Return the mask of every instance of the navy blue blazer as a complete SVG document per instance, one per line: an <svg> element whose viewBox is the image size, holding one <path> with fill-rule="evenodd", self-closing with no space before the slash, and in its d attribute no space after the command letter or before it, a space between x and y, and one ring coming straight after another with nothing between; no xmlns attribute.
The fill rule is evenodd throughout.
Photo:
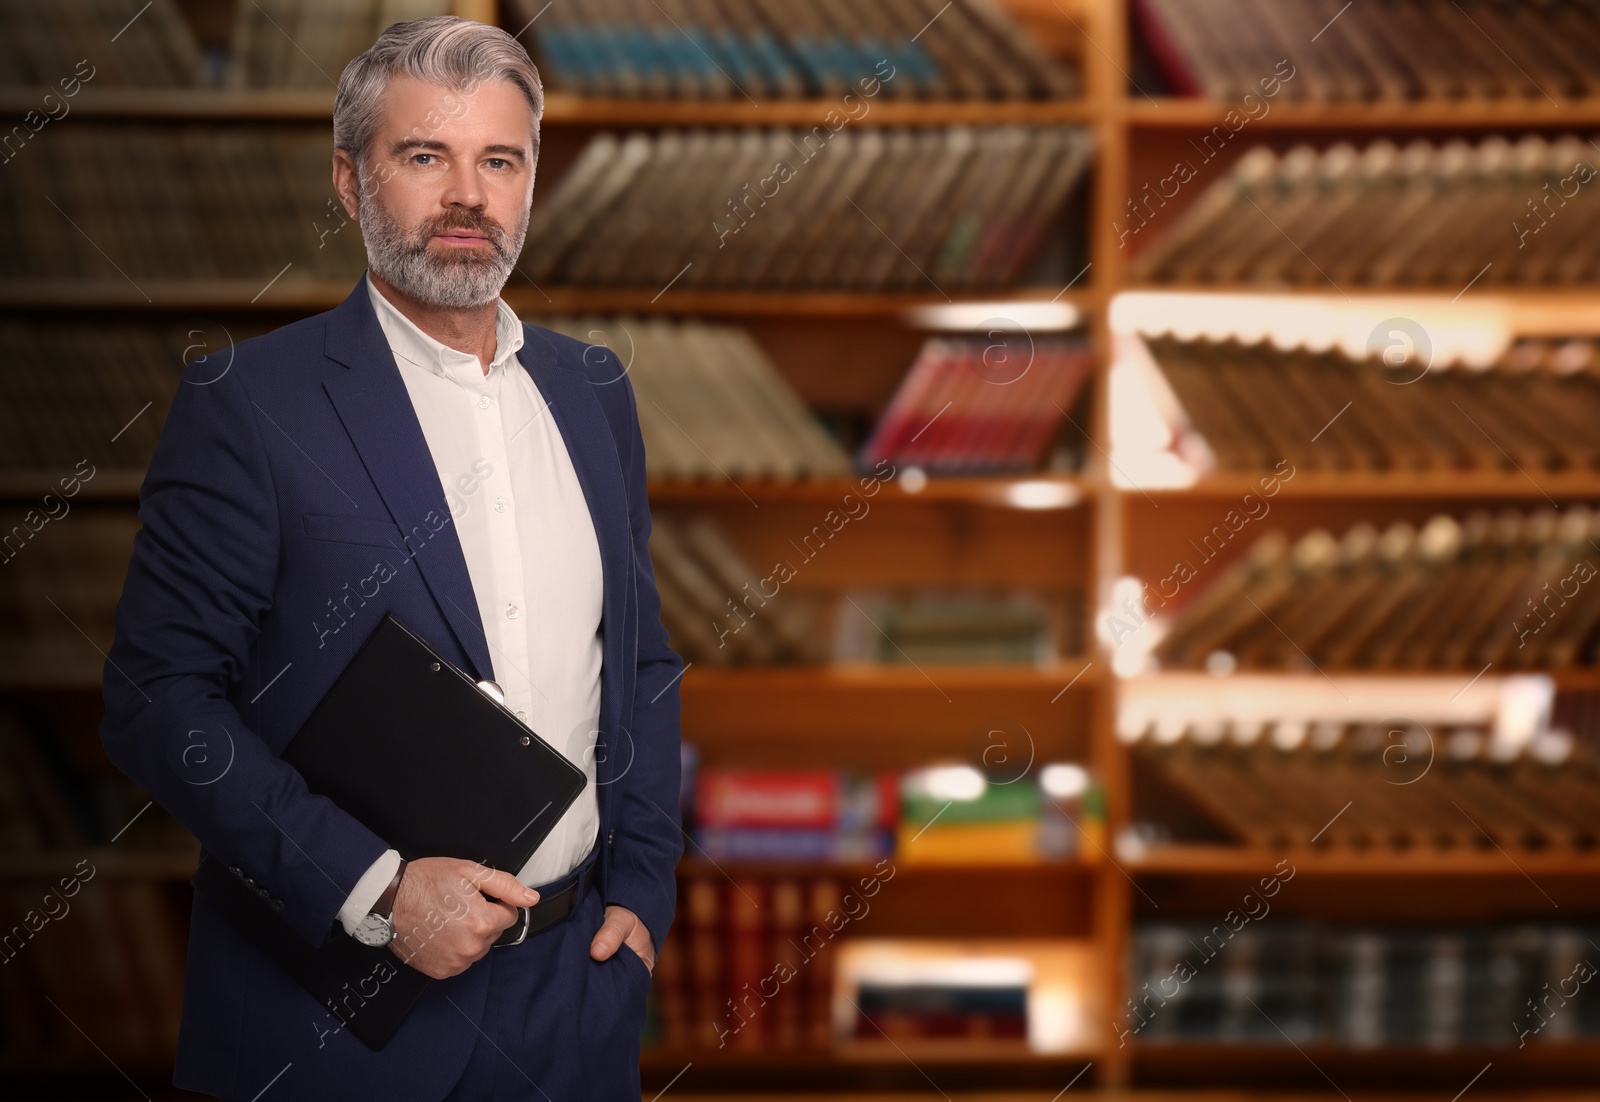
<svg viewBox="0 0 1600 1102"><path fill-rule="evenodd" d="M444 488L363 281L338 307L213 355L185 373L142 488L138 532L104 674L103 743L110 758L215 854L264 888L299 935L315 944L332 935L339 907L387 842L325 798L315 796L279 754L382 616L390 611L463 669L484 679L495 674L451 512L464 488ZM680 658L669 648L647 545L650 528L643 447L631 384L611 352L526 324L519 359L540 391L571 455L597 534L603 572L603 663L597 763L603 899L635 911L660 947L672 921L681 837L678 811ZM401 1031L380 1053L368 1049L202 901L193 902L176 1085L248 1099L291 1061L313 1062L328 1097L438 1098L455 1082L472 1049L487 987L482 967L433 983Z"/></svg>

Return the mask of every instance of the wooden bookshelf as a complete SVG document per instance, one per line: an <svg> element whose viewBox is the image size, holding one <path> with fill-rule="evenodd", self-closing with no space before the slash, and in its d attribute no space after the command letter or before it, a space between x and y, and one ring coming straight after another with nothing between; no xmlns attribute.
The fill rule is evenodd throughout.
<svg viewBox="0 0 1600 1102"><path fill-rule="evenodd" d="M1467 877L1489 881L1527 876L1569 878L1600 876L1600 852L1531 852L1519 849L1508 855L1487 846L1473 849L1361 850L1262 850L1237 846L1187 844L1153 847L1137 855L1122 853L1119 858L1130 873L1153 876L1234 878L1267 875L1284 859L1301 875L1334 878L1394 878L1423 879Z"/></svg>
<svg viewBox="0 0 1600 1102"><path fill-rule="evenodd" d="M894 536L848 558L828 584L906 575L1041 579L1082 590L1092 617L1108 604L1113 581L1159 562L1171 544L1255 485L1255 477L1214 474L1184 489L1130 487L1108 468L1109 378L1116 296L1205 295L1256 311L1293 301L1352 299L1363 307L1449 301L1454 289L1287 289L1133 286L1115 228L1124 204L1171 148L1221 122L1228 104L1140 95L1127 87L1131 51L1128 0L1004 0L1046 42L1071 44L1084 72L1084 97L1060 102L926 102L880 98L856 125L933 127L959 124L1062 123L1088 126L1097 141L1084 229L1091 266L1082 283L957 296L959 302L1065 303L1080 312L1099 355L1086 470L1080 474L890 482L872 503L893 516ZM841 1047L821 1053L649 1050L643 1064L647 1088L662 1089L688 1063L703 1077L673 1090L686 1099L697 1084L740 1093L876 1085L926 1093L928 1068L940 1090L1029 1087L1049 1098L1092 1061L1081 1087L1171 1082L1185 1088L1165 1097L1191 1099L1194 1086L1247 1085L1308 1070L1289 1046L1203 1044L1118 1046L1105 1026L1126 997L1125 958L1143 894L1172 884L1181 898L1271 870L1284 853L1188 844L1127 853L1117 847L1039 866L904 867L902 902L886 909L900 932L958 934L976 920L947 901L975 897L982 922L1088 943L1094 956L1092 1003L1103 1037L1074 1053L1041 1055L1011 1046L948 1045L908 1054ZM1090 630L1088 653L1038 667L690 668L683 680L685 734L712 764L914 766L937 754L967 754L972 726L998 714L1022 721L1042 752L1088 762L1109 796L1111 838L1129 825L1133 788L1128 750L1115 736L1116 677ZM840 361L803 364L792 373L822 405L874 373L899 375L906 362L882 363L884 341L916 341L915 311L948 304L943 294L579 289L531 285L514 276L505 297L525 317L612 313L745 319L773 348L802 330L843 334ZM1471 507L1600 501L1600 472L1344 475L1302 471L1274 501L1274 524L1319 525L1332 516L1419 516ZM1318 105L1280 102L1243 132L1277 144L1456 134L1583 131L1600 125L1600 101ZM260 280L35 282L0 284L0 314L110 312L298 316L332 308L354 282L299 280L293 270ZM1516 854L1515 864L1493 851L1449 853L1289 853L1299 874L1373 903L1398 886L1449 882L1492 895L1529 876L1575 882L1600 875L1600 854ZM557 179L567 152L597 129L816 124L831 101L705 102L591 100L551 91L543 124ZM333 93L88 89L72 101L73 117L123 122L328 123ZM710 480L652 483L651 501L670 510L750 511L737 533L757 545L781 537L785 518L809 517L852 487L850 478L792 482ZM1459 303L1531 335L1600 333L1600 289L1478 287L1464 291ZM1317 1051L1310 1055L1370 1082L1461 1086L1481 1064L1465 1053ZM83 660L0 669L0 690L50 702L82 727L84 705L60 702L97 694L102 661L85 643ZM1473 1094L1600 1071L1600 1045L1540 1046ZM195 855L95 849L86 853L108 879L187 880ZM0 884L58 876L85 853L8 853L0 863ZM131 508L140 473L101 471L77 501L100 508ZM681 871L692 876L783 874L789 865L714 863L690 850ZM3 471L0 500L14 506L36 500L53 482ZM1600 691L1600 669L1556 672L1560 690ZM16 118L39 105L33 90L0 92L0 107ZM455 0L457 12L492 21L495 0ZM847 864L820 869L845 876L861 870Z"/></svg>
<svg viewBox="0 0 1600 1102"><path fill-rule="evenodd" d="M1371 133L1416 130L1508 130L1575 129L1600 124L1600 99L1572 100L1558 106L1540 98L1525 99L1350 103L1273 102L1267 113L1248 122L1250 128L1296 131L1345 131ZM1207 130L1222 123L1232 105L1205 100L1170 97L1146 98L1133 93L1122 107L1128 126L1139 129Z"/></svg>
<svg viewBox="0 0 1600 1102"><path fill-rule="evenodd" d="M905 293L700 291L609 289L541 288L513 277L502 296L519 314L529 317L580 313L686 315L721 317L795 317L886 320L902 319L927 307L970 304L995 304L997 314L1009 303L1062 303L1085 311L1098 305L1094 292L1048 286L993 293L963 293L950 298L934 290ZM0 282L0 310L46 310L225 311L230 314L266 311L311 314L331 309L342 302L356 282L296 279L290 271L275 279L269 272L258 281L224 279L193 283L157 280L124 280Z"/></svg>

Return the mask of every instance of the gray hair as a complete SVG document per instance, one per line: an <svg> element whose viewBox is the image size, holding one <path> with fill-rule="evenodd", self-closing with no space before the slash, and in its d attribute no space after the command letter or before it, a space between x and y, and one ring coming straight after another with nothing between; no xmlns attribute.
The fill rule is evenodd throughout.
<svg viewBox="0 0 1600 1102"><path fill-rule="evenodd" d="M370 48L350 62L341 73L333 110L334 148L348 152L360 173L371 143L381 123L382 96L392 75L402 75L462 92L472 92L488 80L510 80L526 97L534 117L531 157L537 159L543 102L542 84L537 70L524 48L504 30L451 15L438 15L389 25Z"/></svg>

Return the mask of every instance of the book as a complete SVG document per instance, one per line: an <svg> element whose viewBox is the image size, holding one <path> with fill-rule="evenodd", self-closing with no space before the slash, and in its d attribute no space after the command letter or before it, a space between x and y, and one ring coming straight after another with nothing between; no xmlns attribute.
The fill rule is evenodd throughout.
<svg viewBox="0 0 1600 1102"><path fill-rule="evenodd" d="M1053 661L1058 654L1076 653L1068 608L1077 602L1054 600L1034 592L939 591L926 590L907 593L869 591L845 597L849 607L841 607L836 621L834 655L840 661L911 665L1041 664Z"/></svg>
<svg viewBox="0 0 1600 1102"><path fill-rule="evenodd" d="M1180 711L1164 715L1165 734L1134 727L1133 756L1139 817L1173 825L1168 836L1207 842L1222 841L1274 850L1401 851L1420 855L1444 852L1586 852L1600 840L1600 758L1561 731L1549 731L1518 747L1495 739L1487 723L1458 720L1427 724L1382 719L1325 718L1286 702L1280 719L1213 709L1187 717ZM1381 784L1386 800L1370 799Z"/></svg>
<svg viewBox="0 0 1600 1102"><path fill-rule="evenodd" d="M0 281L101 280L125 286L127 281L235 279L266 285L281 275L282 285L317 279L352 282L367 266L361 233L334 207L328 177L329 138L326 125L280 124L247 127L82 121L61 129L8 163L0 179L0 198L5 199L0 236L14 245L0 252ZM32 211L49 210L51 201L82 231L65 233Z"/></svg>
<svg viewBox="0 0 1600 1102"><path fill-rule="evenodd" d="M653 515L650 542L652 561L662 602L662 619L674 649L688 660L712 665L814 663L826 658L826 639L816 626L821 604L815 595L773 588L776 571L763 573L751 567L740 551L704 516L682 524L662 510Z"/></svg>
<svg viewBox="0 0 1600 1102"><path fill-rule="evenodd" d="M827 951L838 927L842 894L840 882L827 875L737 873L730 878L715 870L689 874L679 871L680 924L662 950L652 982L663 1048L711 1051L735 1048L755 1051L825 1049L832 1047L833 962ZM863 879L870 886L876 873Z"/></svg>
<svg viewBox="0 0 1600 1102"><path fill-rule="evenodd" d="M190 88L202 84L205 77L200 45L177 0L80 0L76 3L42 4L15 2L5 5L6 35L0 49L0 86L38 89L72 95L84 84L124 88ZM55 109L45 102L39 110ZM105 45L114 40L114 50Z"/></svg>
<svg viewBox="0 0 1600 1102"><path fill-rule="evenodd" d="M1037 470L1049 460L1059 459L1068 470L1082 464L1081 432L1066 430L1093 373L1093 355L1082 339L1035 337L1023 331L996 331L983 338L932 338L926 342L858 453L858 466L864 471L886 460L899 467L914 466L939 474L979 475ZM1066 445L1052 456L1052 444L1062 436Z"/></svg>
<svg viewBox="0 0 1600 1102"><path fill-rule="evenodd" d="M1150 1044L1194 1041L1367 1049L1513 1052L1531 1045L1554 1046L1597 1036L1600 1020L1583 989L1595 975L1592 940L1600 935L1592 923L1560 924L1543 923L1402 927L1314 922L1285 917L1258 924L1237 911L1229 922L1142 922L1135 926L1129 949L1130 998L1115 1026L1122 1040Z"/></svg>
<svg viewBox="0 0 1600 1102"><path fill-rule="evenodd" d="M893 825L897 817L897 778L888 771L871 777L838 770L761 770L718 768L701 772L695 806L697 821L702 825L732 827L855 828Z"/></svg>
<svg viewBox="0 0 1600 1102"><path fill-rule="evenodd" d="M1600 358L1587 340L1527 339L1514 342L1497 361L1484 369L1449 363L1386 363L1377 356L1360 359L1338 352L1279 347L1270 341L1189 339L1163 334L1143 337L1151 357L1180 406L1175 431L1200 437L1218 470L1265 473L1286 461L1298 471L1409 473L1576 471L1600 469L1600 450L1586 429L1600 414Z"/></svg>
<svg viewBox="0 0 1600 1102"><path fill-rule="evenodd" d="M851 472L850 458L814 417L802 398L745 328L691 319L538 317L529 320L573 338L611 350L634 389L650 477L657 479L762 478L788 479L836 477Z"/></svg>
<svg viewBox="0 0 1600 1102"><path fill-rule="evenodd" d="M1160 667L1179 669L1221 666L1249 670L1481 670L1491 662L1501 669L1547 670L1592 666L1600 661L1600 586L1590 585L1600 560L1591 541L1600 536L1600 523L1585 506L1525 513L1475 511L1461 518L1441 514L1418 526L1399 520L1382 530L1359 523L1339 537L1317 528L1289 545L1279 533L1264 534L1168 622L1153 654ZM1222 554L1233 533L1220 522L1190 549L1201 566Z"/></svg>
<svg viewBox="0 0 1600 1102"><path fill-rule="evenodd" d="M644 0L587 0L549 8L533 0L512 0L504 20L508 29L516 29L553 88L585 96L704 99L835 98L881 84L906 97L970 99L1062 98L1081 93L1078 69L1045 53L1008 13L986 0L960 0L944 5L918 0L855 6L839 0L792 0L737 3L726 0L675 0L657 5Z"/></svg>
<svg viewBox="0 0 1600 1102"><path fill-rule="evenodd" d="M917 132L821 125L808 130L669 130L620 138L603 132L591 139L566 177L536 198L519 272L536 284L651 289L869 290L938 293L939 289L1003 289L1030 279L1068 281L1075 258L1057 231L1088 169L1092 140L1082 127L1038 126L951 127Z"/></svg>
<svg viewBox="0 0 1600 1102"><path fill-rule="evenodd" d="M1292 59L1296 72L1294 85L1317 102L1509 100L1539 98L1541 93L1564 100L1588 98L1600 92L1600 20L1591 4L1560 1L1541 5L1498 4L1487 0L1421 0L1353 8L1333 0L1139 0L1133 6L1135 28L1155 61L1166 91L1183 96L1235 101L1260 90L1259 81L1282 59Z"/></svg>
<svg viewBox="0 0 1600 1102"><path fill-rule="evenodd" d="M1131 277L1142 283L1334 288L1387 287L1473 288L1583 284L1600 277L1596 252L1585 245L1600 217L1593 149L1582 137L1526 135L1513 139L1493 134L1472 144L1458 138L1438 145L1416 138L1400 147L1384 138L1359 149L1340 142L1321 149L1302 144L1280 152L1258 144L1212 181L1181 214L1161 216L1161 207L1133 198L1116 227L1126 235L1152 228L1160 235L1131 262ZM1179 164L1199 176L1216 152L1196 146L1198 155Z"/></svg>
<svg viewBox="0 0 1600 1102"><path fill-rule="evenodd" d="M371 46L390 24L451 12L449 0L254 0L236 5L227 82L232 87L246 89L333 89L347 64Z"/></svg>

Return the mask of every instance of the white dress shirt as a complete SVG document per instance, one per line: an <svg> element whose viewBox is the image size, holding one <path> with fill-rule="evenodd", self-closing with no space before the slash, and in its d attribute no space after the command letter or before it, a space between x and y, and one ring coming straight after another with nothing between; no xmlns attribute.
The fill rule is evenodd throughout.
<svg viewBox="0 0 1600 1102"><path fill-rule="evenodd" d="M567 449L538 389L515 355L524 342L521 322L502 298L497 303L497 351L486 375L477 356L447 347L422 331L381 294L368 277L367 289L420 423L451 512L477 602L497 682L505 693L505 706L586 773L590 783L518 873L518 880L532 887L555 880L578 866L596 841L599 821L595 784L595 748L600 704L602 575L599 546L588 507ZM362 876L337 916L348 933L353 931L394 876L400 855L389 849Z"/></svg>

